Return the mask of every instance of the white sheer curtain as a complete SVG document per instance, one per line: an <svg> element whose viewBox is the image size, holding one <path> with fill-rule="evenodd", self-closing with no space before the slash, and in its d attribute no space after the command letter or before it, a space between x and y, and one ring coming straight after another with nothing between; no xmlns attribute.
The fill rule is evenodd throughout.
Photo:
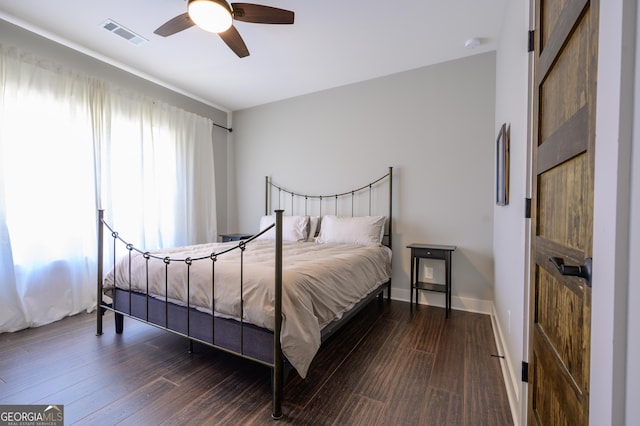
<svg viewBox="0 0 640 426"><path fill-rule="evenodd" d="M145 98L120 91L60 66L41 61L16 49L0 46L0 333L45 324L78 312L95 308L96 257L96 205L103 207L123 236L140 248L153 248L216 240L216 229L212 133L210 120ZM131 231L131 239L124 234Z"/></svg>
<svg viewBox="0 0 640 426"><path fill-rule="evenodd" d="M13 49L3 48L0 65L1 85L0 110L0 203L3 207L0 226L3 230L0 266L1 287L0 330L12 330L44 324L91 307L95 298L87 283L95 280L92 247L95 243L93 219L94 192L92 167L93 155L86 89L87 79Z"/></svg>
<svg viewBox="0 0 640 426"><path fill-rule="evenodd" d="M108 193L102 194L102 204L108 220L127 241L140 248L161 248L216 240L215 193L214 189L212 127L211 121L160 102L154 101L143 96L114 92L107 101L109 116L105 120L110 131L108 142L102 144L101 161L101 180Z"/></svg>

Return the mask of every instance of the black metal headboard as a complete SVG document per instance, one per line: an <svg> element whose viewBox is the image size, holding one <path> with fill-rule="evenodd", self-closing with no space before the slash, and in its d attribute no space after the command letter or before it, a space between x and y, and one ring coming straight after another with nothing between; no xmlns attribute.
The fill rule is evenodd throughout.
<svg viewBox="0 0 640 426"><path fill-rule="evenodd" d="M287 210L286 206L282 205L290 203L289 214L298 214L309 215L312 208L309 204L314 203L314 212L317 211L317 216L323 216L323 214L334 214L338 215L338 207L341 200L350 199L351 203L351 216L357 216L362 214L356 214L356 200L364 194L366 199L368 193L368 215L373 214L372 209L373 192L376 187L384 182L388 182L388 218L384 236L386 237L387 247L392 248L392 230L393 188L392 175L393 167L389 167L386 174L365 185L349 191L325 195L313 195L300 193L283 187L271 181L269 176L265 176L265 214L267 215L274 209L280 209ZM277 205L273 205L272 196L272 191L277 191ZM283 196L290 197L290 201L283 201ZM329 213L332 203L335 211ZM323 207L327 210L323 213Z"/></svg>

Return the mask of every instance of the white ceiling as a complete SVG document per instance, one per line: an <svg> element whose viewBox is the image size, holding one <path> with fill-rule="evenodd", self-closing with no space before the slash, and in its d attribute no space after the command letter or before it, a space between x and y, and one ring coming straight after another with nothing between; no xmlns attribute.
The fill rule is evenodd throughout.
<svg viewBox="0 0 640 426"><path fill-rule="evenodd" d="M250 56L239 59L218 36L195 27L166 38L152 34L154 30L169 19L186 11L186 0L0 0L0 18L21 26L209 104L232 111L434 64L496 49L506 0L260 0L254 2L295 11L294 25L271 25L234 22L250 52ZM108 18L147 39L147 43L137 46L101 27ZM481 38L481 45L473 50L465 49L464 42L471 37Z"/></svg>

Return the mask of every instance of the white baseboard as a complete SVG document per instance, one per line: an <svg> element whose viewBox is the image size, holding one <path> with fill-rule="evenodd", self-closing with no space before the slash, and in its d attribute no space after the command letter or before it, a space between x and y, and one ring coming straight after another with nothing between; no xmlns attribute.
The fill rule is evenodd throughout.
<svg viewBox="0 0 640 426"><path fill-rule="evenodd" d="M467 298L455 296L452 295L451 308L455 310L460 310L485 314L492 315L493 309L493 302L491 301ZM445 303L444 294L432 292L420 291L418 302L421 304L445 308ZM392 289L392 299L409 302L411 298L411 291L407 289Z"/></svg>
<svg viewBox="0 0 640 426"><path fill-rule="evenodd" d="M491 318L495 341L498 353L504 356L501 363L502 371L513 420L515 426L519 426L521 418L521 408L523 403L526 404L526 401L522 401L522 392L520 391L522 387L520 366L514 366L512 359L508 352L504 337L498 321L496 320L497 316L494 306L492 302L492 309Z"/></svg>

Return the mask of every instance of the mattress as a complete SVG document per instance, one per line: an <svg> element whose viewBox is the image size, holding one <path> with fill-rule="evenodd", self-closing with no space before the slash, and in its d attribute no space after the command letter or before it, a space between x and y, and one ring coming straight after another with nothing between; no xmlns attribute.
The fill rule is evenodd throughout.
<svg viewBox="0 0 640 426"><path fill-rule="evenodd" d="M210 253L218 253L236 245L236 242L203 244L151 252L155 256L184 259L208 258L189 263L175 259L168 263L152 257L148 259L135 251L131 251L131 266L128 254L118 261L115 268L108 273L104 281L105 294L110 295L115 281L118 288L127 289L149 294L157 298L185 305L223 317L246 321L259 327L274 330L275 245L271 240L255 240L247 243L244 250L234 250L216 257L215 262L209 258ZM308 242L284 242L282 256L283 269L281 346L284 354L303 379L307 373L310 364L320 346L322 328L337 319L381 284L391 280L391 250L384 246L373 246ZM240 256L244 260L240 268Z"/></svg>

